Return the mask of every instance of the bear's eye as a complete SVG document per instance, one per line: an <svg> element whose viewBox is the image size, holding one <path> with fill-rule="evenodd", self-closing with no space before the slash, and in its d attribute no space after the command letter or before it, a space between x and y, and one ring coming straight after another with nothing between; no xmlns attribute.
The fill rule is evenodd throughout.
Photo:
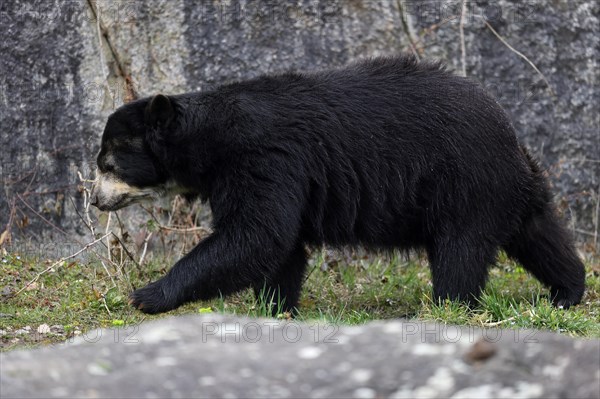
<svg viewBox="0 0 600 399"><path fill-rule="evenodd" d="M115 170L115 166L113 164L105 162L102 162L99 166L101 171L105 173L108 172L112 172Z"/></svg>

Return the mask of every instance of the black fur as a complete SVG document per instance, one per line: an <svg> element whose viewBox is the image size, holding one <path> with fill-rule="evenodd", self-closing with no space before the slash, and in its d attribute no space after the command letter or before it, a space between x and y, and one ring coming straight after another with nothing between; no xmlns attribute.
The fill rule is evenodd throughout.
<svg viewBox="0 0 600 399"><path fill-rule="evenodd" d="M477 83L450 73L439 63L419 62L410 56L366 60L342 69L313 73L289 73L225 85L211 92L156 97L124 105L111 116L103 138L103 153L126 152L127 137L144 137L144 156L134 151L116 158L123 162L118 168L142 175L129 179L134 183L147 180L149 172L157 186L171 180L209 201L213 214L214 233L175 264L165 277L131 294L133 304L149 314L171 310L186 302L226 295L251 287L258 291L264 286L282 298L285 311L297 306L306 264L305 245L363 245L374 248L425 248L430 260L435 297L467 301L478 296L486 281L488 268L501 247L551 289L554 303L565 307L579 303L584 291L584 268L565 229L559 224L545 179L534 160L519 146L513 128L504 111ZM102 170L102 153L97 162Z"/></svg>

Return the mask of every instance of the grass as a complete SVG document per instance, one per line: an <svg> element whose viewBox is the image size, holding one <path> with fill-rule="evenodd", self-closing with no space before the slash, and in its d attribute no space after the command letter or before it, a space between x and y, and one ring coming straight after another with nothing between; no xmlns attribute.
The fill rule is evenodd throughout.
<svg viewBox="0 0 600 399"><path fill-rule="evenodd" d="M398 255L360 256L342 260L324 249L314 252L296 320L351 324L359 324L378 319L403 318L482 327L527 328L550 330L574 336L600 338L600 267L596 264L587 264L587 291L582 304L568 310L555 309L549 302L547 290L521 268L501 254L496 265L490 272L490 279L477 307L470 309L461 304L448 301L440 305L431 300L430 274L424 260L417 259L407 260ZM133 266L110 277L97 261L63 263L50 272L41 275L36 283L16 295L17 291L53 262L46 260L22 257L15 253L5 253L2 259L2 273L0 280L0 349L5 350L26 346L34 346L62 341L70 337L98 327L120 327L166 316L148 316L130 307L127 302L128 294L133 287L140 287L164 274L170 263L153 260L141 271ZM249 290L226 298L188 304L165 315L216 312L248 316L266 317L270 314L268 301L256 300Z"/></svg>

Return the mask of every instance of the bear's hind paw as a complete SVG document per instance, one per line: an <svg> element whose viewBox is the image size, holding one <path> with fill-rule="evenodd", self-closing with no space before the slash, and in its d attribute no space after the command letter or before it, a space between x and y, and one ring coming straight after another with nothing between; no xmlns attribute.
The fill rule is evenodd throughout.
<svg viewBox="0 0 600 399"><path fill-rule="evenodd" d="M558 288L551 288L551 298L554 306L558 308L567 309L571 307L580 303L584 292L584 288L582 287L575 289L569 289L562 287Z"/></svg>

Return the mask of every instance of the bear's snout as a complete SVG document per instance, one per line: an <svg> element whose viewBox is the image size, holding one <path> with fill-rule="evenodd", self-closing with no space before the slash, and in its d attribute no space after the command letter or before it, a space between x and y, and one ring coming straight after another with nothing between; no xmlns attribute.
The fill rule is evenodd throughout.
<svg viewBox="0 0 600 399"><path fill-rule="evenodd" d="M100 173L92 187L90 198L90 204L102 211L112 211L120 209L137 202L147 199L151 199L156 196L154 188L141 188L130 185L111 173Z"/></svg>
<svg viewBox="0 0 600 399"><path fill-rule="evenodd" d="M100 173L98 176L94 184L93 184L90 196L90 204L103 211L107 211L119 209L127 205L129 196L134 196L137 189L127 184L116 177L109 174Z"/></svg>
<svg viewBox="0 0 600 399"><path fill-rule="evenodd" d="M128 199L128 195L125 193L118 195L109 196L101 194L97 188L97 186L94 186L91 193L90 198L90 205L97 207L100 211L110 211L119 209L125 206L129 203Z"/></svg>

